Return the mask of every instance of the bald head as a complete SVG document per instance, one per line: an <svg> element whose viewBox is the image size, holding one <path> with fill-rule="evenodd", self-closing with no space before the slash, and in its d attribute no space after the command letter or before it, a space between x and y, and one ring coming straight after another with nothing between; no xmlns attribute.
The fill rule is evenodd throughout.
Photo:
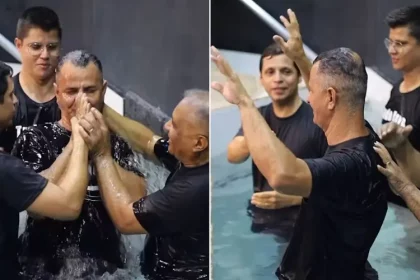
<svg viewBox="0 0 420 280"><path fill-rule="evenodd" d="M190 116L189 120L197 124L204 135L209 136L209 91L198 89L193 89L185 91L184 96L182 102L188 105L191 109Z"/></svg>
<svg viewBox="0 0 420 280"><path fill-rule="evenodd" d="M335 87L343 99L349 103L350 107L359 109L364 106L367 88L367 83L368 77L363 59L355 52L348 48L339 48L321 53L314 61L314 66L316 63L318 73L324 76L325 83L325 87Z"/></svg>

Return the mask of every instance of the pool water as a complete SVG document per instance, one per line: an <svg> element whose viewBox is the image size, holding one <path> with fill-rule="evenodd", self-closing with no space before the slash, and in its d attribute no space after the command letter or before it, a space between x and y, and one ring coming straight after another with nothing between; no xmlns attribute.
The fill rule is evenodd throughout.
<svg viewBox="0 0 420 280"><path fill-rule="evenodd" d="M110 280L146 280L141 274L139 265L140 261L140 253L142 252L144 245L145 235L122 235L122 242L126 251L126 267L123 269L119 269L111 275L106 273L100 277L82 278L91 280L95 279ZM156 165L150 161L145 159L140 153L136 155L139 166L146 178L148 194L152 193L163 187L169 172L162 167ZM93 270L96 268L90 264L89 260L75 258L77 259L69 259L66 263L65 271L55 278L57 280L68 280L81 279L78 277L85 270ZM27 212L20 212L20 218L19 235L23 233L26 224Z"/></svg>
<svg viewBox="0 0 420 280"><path fill-rule="evenodd" d="M260 280L276 279L275 272L288 245L289 237L276 235L272 233L255 233L251 231L251 218L247 213L248 200L252 197L252 188L251 159L240 165L234 165L227 162L226 155L227 145L236 133L240 125L239 113L235 106L223 109L212 111L212 155L211 162L212 184L212 239L213 249L212 256L213 278L219 280ZM420 279L420 224L407 209L393 204L389 204L388 212L380 232L370 252L369 259L370 263L378 271L380 280L409 280ZM380 123L380 119L373 117L378 115L367 103L366 110L366 119L376 128ZM269 100L258 100L257 105L267 104Z"/></svg>

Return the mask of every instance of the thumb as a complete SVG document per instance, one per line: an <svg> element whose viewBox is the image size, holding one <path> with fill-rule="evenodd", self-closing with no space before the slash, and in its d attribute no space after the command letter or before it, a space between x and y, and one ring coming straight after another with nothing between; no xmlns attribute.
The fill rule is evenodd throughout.
<svg viewBox="0 0 420 280"><path fill-rule="evenodd" d="M213 89L221 93L223 92L223 90L224 86L221 83L217 82L212 82L211 85L212 89Z"/></svg>
<svg viewBox="0 0 420 280"><path fill-rule="evenodd" d="M413 126L411 125L406 126L403 130L403 136L408 137L412 131L413 130Z"/></svg>
<svg viewBox="0 0 420 280"><path fill-rule="evenodd" d="M273 35L273 40L278 44L283 51L284 51L285 47L286 47L286 43L284 39L280 36L279 35L275 35L274 37Z"/></svg>

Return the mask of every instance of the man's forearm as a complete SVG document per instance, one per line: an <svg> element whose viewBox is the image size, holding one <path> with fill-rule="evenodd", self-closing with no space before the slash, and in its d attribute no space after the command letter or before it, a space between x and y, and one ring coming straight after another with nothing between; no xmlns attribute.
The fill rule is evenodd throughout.
<svg viewBox="0 0 420 280"><path fill-rule="evenodd" d="M119 175L116 167L113 160L112 156L108 155L99 156L94 159L98 181L99 187L107 209L115 224L118 220L118 219L124 216L123 212L124 213L128 205L134 201L130 196L129 192L124 188L123 183Z"/></svg>
<svg viewBox="0 0 420 280"><path fill-rule="evenodd" d="M400 195L407 204L409 208L413 213L418 220L420 221L420 190L414 185L407 185L400 193Z"/></svg>
<svg viewBox="0 0 420 280"><path fill-rule="evenodd" d="M297 159L293 153L280 141L272 131L263 117L253 103L251 99L250 99L240 104L239 107L242 121L242 125L248 148L253 159L259 170L270 183L275 182L280 175L292 174L296 171Z"/></svg>
<svg viewBox="0 0 420 280"><path fill-rule="evenodd" d="M303 78L306 85L309 89L309 82L310 72L312 67L312 63L306 55L303 55L303 56L296 60L295 62L299 69L301 73L302 78Z"/></svg>
<svg viewBox="0 0 420 280"><path fill-rule="evenodd" d="M55 184L59 183L61 178L65 172L67 166L71 155L72 149L72 141L71 139L67 146L63 149L62 153L58 156L54 163L47 169L40 172L41 175L48 179L53 183Z"/></svg>
<svg viewBox="0 0 420 280"><path fill-rule="evenodd" d="M63 190L69 204L72 208L76 210L80 210L86 193L86 189L88 184L88 148L82 139L74 141L71 153L65 173L61 176L60 183L57 185Z"/></svg>
<svg viewBox="0 0 420 280"><path fill-rule="evenodd" d="M105 105L103 112L103 116L105 117L105 120L111 131L112 131L119 135L126 140L135 151L147 154L149 156L153 156L153 154L149 154L149 150L147 149L147 145L154 135L153 131L148 128L142 124L126 117L122 116L111 108L109 106Z"/></svg>

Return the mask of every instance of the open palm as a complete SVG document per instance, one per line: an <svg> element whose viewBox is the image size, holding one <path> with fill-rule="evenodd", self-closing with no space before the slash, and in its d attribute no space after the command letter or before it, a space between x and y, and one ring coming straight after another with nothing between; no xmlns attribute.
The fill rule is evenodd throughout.
<svg viewBox="0 0 420 280"><path fill-rule="evenodd" d="M238 104L249 97L238 76L234 73L232 69L228 63L221 55L219 51L212 45L211 52L211 59L216 65L219 71L227 78L224 83L214 82L213 81L211 85L213 89L221 93L225 99L227 101L232 104Z"/></svg>

